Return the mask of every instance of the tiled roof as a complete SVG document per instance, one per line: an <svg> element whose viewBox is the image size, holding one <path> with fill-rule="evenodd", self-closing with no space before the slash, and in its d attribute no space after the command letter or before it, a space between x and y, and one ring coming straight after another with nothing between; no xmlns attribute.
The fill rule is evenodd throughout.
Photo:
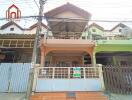
<svg viewBox="0 0 132 100"><path fill-rule="evenodd" d="M0 27L0 30L3 30L8 27L12 25L14 25L18 27L19 29L24 30L31 30L36 27L37 27L37 23L36 23L32 25L28 28L23 28L15 22L11 21L8 22ZM40 24L43 26L41 27L47 28L47 27L44 23Z"/></svg>
<svg viewBox="0 0 132 100"><path fill-rule="evenodd" d="M48 17L53 17L58 14L66 11L71 11L77 14L78 15L79 15L85 18L90 18L91 16L91 14L84 10L78 7L76 7L76 6L69 3L65 4L52 10L45 13L45 16Z"/></svg>
<svg viewBox="0 0 132 100"><path fill-rule="evenodd" d="M28 30L31 30L36 27L37 27L37 23L35 24L34 24L28 28L30 29ZM40 24L47 29L47 26L43 23Z"/></svg>
<svg viewBox="0 0 132 100"><path fill-rule="evenodd" d="M123 27L121 28L127 27L129 27L124 24L120 23L118 24L111 29L111 31L112 31L118 27Z"/></svg>
<svg viewBox="0 0 132 100"><path fill-rule="evenodd" d="M21 30L25 30L23 28L14 22L13 21L9 21L9 22L3 25L2 25L0 29L2 30L8 27L9 26L14 25L21 29Z"/></svg>
<svg viewBox="0 0 132 100"><path fill-rule="evenodd" d="M91 23L93 24L89 25L89 28L93 26L94 26L103 31L105 29L99 25L95 23Z"/></svg>

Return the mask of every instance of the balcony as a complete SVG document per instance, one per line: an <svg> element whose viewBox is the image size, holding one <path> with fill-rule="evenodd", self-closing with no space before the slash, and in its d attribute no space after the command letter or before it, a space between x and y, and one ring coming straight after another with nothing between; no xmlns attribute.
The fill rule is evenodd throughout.
<svg viewBox="0 0 132 100"><path fill-rule="evenodd" d="M35 35L29 34L0 34L0 48L33 48L34 41Z"/></svg>
<svg viewBox="0 0 132 100"><path fill-rule="evenodd" d="M50 36L48 35L46 38L46 40L43 40L44 45L48 46L52 46L51 47L55 45L59 47L91 47L95 45L95 41L93 40L87 39L83 39L80 35L79 33L73 33L66 35L67 34L59 35L61 34Z"/></svg>

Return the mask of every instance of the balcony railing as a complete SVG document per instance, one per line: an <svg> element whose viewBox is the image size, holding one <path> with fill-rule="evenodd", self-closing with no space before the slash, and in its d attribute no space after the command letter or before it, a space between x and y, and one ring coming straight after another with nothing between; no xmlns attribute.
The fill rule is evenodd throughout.
<svg viewBox="0 0 132 100"><path fill-rule="evenodd" d="M3 47L12 48L33 48L34 39L33 41L33 39L0 39L0 47L3 48L1 47L5 48Z"/></svg>
<svg viewBox="0 0 132 100"><path fill-rule="evenodd" d="M38 78L53 79L67 79L82 78L99 78L101 77L102 69L101 67L39 67L37 70L38 74Z"/></svg>
<svg viewBox="0 0 132 100"><path fill-rule="evenodd" d="M82 37L78 36L47 36L47 39L80 39Z"/></svg>
<svg viewBox="0 0 132 100"><path fill-rule="evenodd" d="M65 64L67 63L61 64L53 64L45 63L45 67L63 67L61 66L66 67L91 67L93 65L91 64ZM100 65L101 64L96 64L96 67L99 67Z"/></svg>

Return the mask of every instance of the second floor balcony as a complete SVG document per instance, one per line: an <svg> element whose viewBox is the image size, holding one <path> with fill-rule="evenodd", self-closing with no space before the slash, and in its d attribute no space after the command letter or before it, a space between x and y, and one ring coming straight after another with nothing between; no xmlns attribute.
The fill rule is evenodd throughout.
<svg viewBox="0 0 132 100"><path fill-rule="evenodd" d="M42 40L45 45L51 46L55 45L60 46L64 46L67 47L65 46L76 47L89 47L90 45L90 47L95 45L95 41L89 38L86 38L82 37L81 33L77 32L69 32L67 33L62 33L58 34L48 35Z"/></svg>

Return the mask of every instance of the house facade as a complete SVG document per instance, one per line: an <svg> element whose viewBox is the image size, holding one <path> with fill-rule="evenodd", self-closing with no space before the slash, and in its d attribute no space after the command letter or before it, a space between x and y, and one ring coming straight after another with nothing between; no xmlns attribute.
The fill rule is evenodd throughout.
<svg viewBox="0 0 132 100"><path fill-rule="evenodd" d="M40 71L39 69L39 75L37 81L36 87L36 91L35 95L30 98L33 99L37 96L42 98L46 97L52 99L57 97L50 98L50 97L45 95L46 92L51 93L51 96L55 95L53 94L60 95L61 92L62 94L62 98L67 98L67 93L71 92L72 91L74 95L80 95L77 91L84 92L84 91L88 93L91 91L96 91L95 94L99 91L103 91L104 86L103 83L101 76L102 76L100 67L101 68L99 64L107 65L108 64L126 65L131 61L129 60L125 60L121 58L126 57L127 59L131 59L131 54L132 50L131 45L131 39L129 40L106 40L108 39L97 40L93 39L93 35L95 34L99 35L103 33L104 33L104 29L98 25L94 24L89 27L90 28L90 35L89 33L84 31L86 26L88 25L88 21L82 19L89 18L92 16L90 14L70 4L66 4L50 11L46 13L45 14L46 17L48 22L48 27L50 27L52 33L53 34L49 36L47 32L46 38L42 39L40 47L41 53L41 59L40 66L43 68L38 68L42 70ZM80 97L74 96L73 99L77 98L79 100L85 100ZM96 28L99 33L95 33L97 32L95 30ZM108 99L104 97L103 99ZM65 92L63 94L62 91L63 91ZM126 55L130 55L129 57ZM44 84L45 82L45 86L44 88ZM40 94L36 93L39 92ZM95 100L95 98L92 99ZM91 96L87 97L88 98Z"/></svg>

